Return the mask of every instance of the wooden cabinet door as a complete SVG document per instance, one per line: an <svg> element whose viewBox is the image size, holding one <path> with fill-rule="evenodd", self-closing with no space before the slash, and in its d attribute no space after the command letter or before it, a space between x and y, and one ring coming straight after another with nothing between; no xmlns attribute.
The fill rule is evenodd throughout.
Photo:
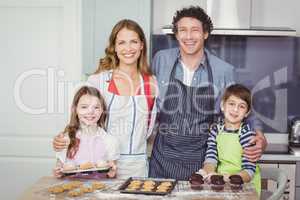
<svg viewBox="0 0 300 200"><path fill-rule="evenodd" d="M286 190L281 200L294 200L295 198L295 183L296 169L296 165L294 164L279 164L279 168L283 169L286 172L288 177L288 181L286 186Z"/></svg>
<svg viewBox="0 0 300 200"><path fill-rule="evenodd" d="M69 109L66 92L67 83L78 82L81 76L80 35L80 0L13 0L0 0L0 55L1 77L0 82L1 97L0 101L1 107L0 155L1 199L17 199L21 192L33 184L39 177L52 174L55 161L55 155L51 144L53 136L64 129L68 119Z"/></svg>

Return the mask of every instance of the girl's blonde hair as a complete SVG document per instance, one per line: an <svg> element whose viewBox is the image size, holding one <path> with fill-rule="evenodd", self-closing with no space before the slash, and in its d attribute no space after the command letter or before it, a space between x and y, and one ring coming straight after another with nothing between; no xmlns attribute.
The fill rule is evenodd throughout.
<svg viewBox="0 0 300 200"><path fill-rule="evenodd" d="M80 141L77 137L76 139L76 134L79 128L80 128L80 124L77 112L76 111L77 106L79 101L82 96L87 95L93 96L98 98L99 100L103 111L100 118L97 123L98 125L99 126L105 129L107 114L107 107L104 99L100 93L96 88L86 86L82 86L76 93L73 100L72 105L71 112L71 116L69 124L65 127L64 132L65 133L67 133L70 139L70 143L68 147L67 154L67 158L71 158L70 159L74 158L75 154L77 153Z"/></svg>
<svg viewBox="0 0 300 200"><path fill-rule="evenodd" d="M113 28L109 38L109 43L105 50L105 54L106 54L104 58L101 58L97 69L95 72L95 74L99 73L106 70L115 69L118 67L119 63L119 59L115 51L115 45L117 36L120 31L121 30L125 28L129 30L133 31L138 34L139 38L143 44L143 49L141 50L141 54L138 60L138 64L137 66L139 71L143 74L151 75L152 74L149 67L147 59L147 48L145 35L142 29L135 21L127 19L122 19L124 20L119 21Z"/></svg>

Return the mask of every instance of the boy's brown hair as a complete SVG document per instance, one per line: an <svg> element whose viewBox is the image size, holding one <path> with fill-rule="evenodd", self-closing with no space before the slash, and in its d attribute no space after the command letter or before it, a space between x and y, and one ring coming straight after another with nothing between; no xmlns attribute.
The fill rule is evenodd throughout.
<svg viewBox="0 0 300 200"><path fill-rule="evenodd" d="M222 101L225 102L226 102L231 95L235 96L243 100L247 103L248 109L248 113L251 109L252 102L251 97L251 92L248 88L243 85L239 84L234 84L226 88L225 92L222 98Z"/></svg>

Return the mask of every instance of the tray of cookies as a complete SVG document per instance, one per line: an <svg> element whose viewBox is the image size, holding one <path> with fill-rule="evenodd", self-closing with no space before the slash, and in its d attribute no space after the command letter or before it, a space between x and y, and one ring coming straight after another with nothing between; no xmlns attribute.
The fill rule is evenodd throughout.
<svg viewBox="0 0 300 200"><path fill-rule="evenodd" d="M65 164L63 167L62 173L65 175L73 175L79 173L83 173L87 174L95 172L102 173L107 173L110 169L110 167L106 164L108 163L104 163L98 164L100 163L94 164L90 162L86 162L88 163L83 163L79 165Z"/></svg>
<svg viewBox="0 0 300 200"><path fill-rule="evenodd" d="M51 186L47 188L48 193L49 193L58 197L81 197L90 193L93 193L94 191L101 190L105 189L107 187L105 183L98 181L83 182L81 181L68 181L66 182L54 185Z"/></svg>
<svg viewBox="0 0 300 200"><path fill-rule="evenodd" d="M139 194L152 195L165 195L171 193L177 183L178 182L174 179L165 179L151 178L147 178L129 177L119 188L120 192L123 193Z"/></svg>

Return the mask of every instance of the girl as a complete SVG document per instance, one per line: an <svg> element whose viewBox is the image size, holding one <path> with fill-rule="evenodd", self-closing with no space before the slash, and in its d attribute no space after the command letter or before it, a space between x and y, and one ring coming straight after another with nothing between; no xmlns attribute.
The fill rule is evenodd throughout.
<svg viewBox="0 0 300 200"><path fill-rule="evenodd" d="M105 56L100 61L99 66L95 73L88 78L88 84L91 85L101 91L108 106L108 112L107 131L118 139L120 143L120 147L121 155L118 161L118 169L117 178L127 178L133 176L148 177L147 148L147 140L151 133L153 128L156 114L155 98L156 94L156 82L149 68L147 61L147 52L146 39L142 29L137 23L131 20L125 19L118 22L113 28L109 39L109 43L105 50ZM65 146L65 141L58 136L53 142L55 150L58 150Z"/></svg>
<svg viewBox="0 0 300 200"><path fill-rule="evenodd" d="M249 124L245 123L244 120L249 114L251 110L251 93L247 88L239 84L228 86L223 96L221 104L221 110L224 115L224 122L212 126L207 145L208 143L203 169L199 171L203 174L202 175L210 177L215 172L228 176L235 175L239 175L243 182L248 182L252 181L255 186L256 190L260 195L260 171L256 163L249 161L243 154L243 149L251 145L250 142L250 138L256 134L250 128Z"/></svg>
<svg viewBox="0 0 300 200"><path fill-rule="evenodd" d="M54 173L56 177L61 177L61 169L68 170L75 169L75 166L79 166L79 168L84 169L94 167L100 167L106 164L108 166L112 168L108 173L108 177L114 177L116 174L116 161L119 157L119 152L117 140L111 135L107 134L105 130L106 116L106 105L104 99L96 88L84 86L78 90L74 97L71 109L71 118L69 123L64 130L65 138L68 142L68 147L63 151L57 153L57 165Z"/></svg>

